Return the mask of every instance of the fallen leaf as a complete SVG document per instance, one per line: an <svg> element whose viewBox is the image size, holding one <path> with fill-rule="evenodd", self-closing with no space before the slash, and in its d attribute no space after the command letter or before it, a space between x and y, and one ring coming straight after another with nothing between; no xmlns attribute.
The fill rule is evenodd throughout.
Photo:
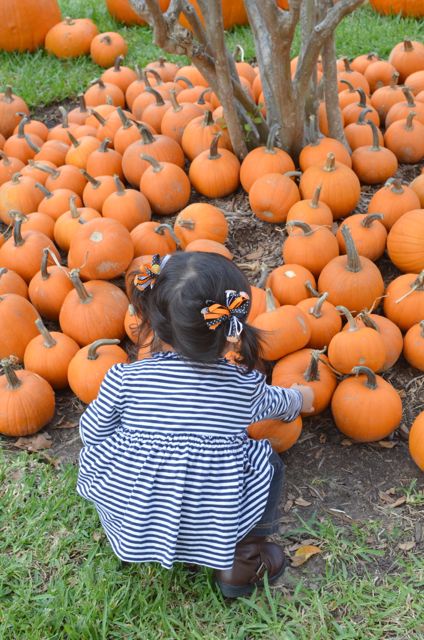
<svg viewBox="0 0 424 640"><path fill-rule="evenodd" d="M248 254L243 257L246 259L251 260L255 260L263 257L264 251L264 249L262 248Z"/></svg>
<svg viewBox="0 0 424 640"><path fill-rule="evenodd" d="M379 494L380 499L387 504L393 504L394 500L390 495L387 494L390 492L384 492L380 491Z"/></svg>
<svg viewBox="0 0 424 640"><path fill-rule="evenodd" d="M397 441L388 441L382 440L384 441L378 441L378 445L382 448L391 449L395 447L397 443L395 442Z"/></svg>
<svg viewBox="0 0 424 640"><path fill-rule="evenodd" d="M412 550L416 545L416 542L412 540L404 543L401 543L398 545L401 550L406 551Z"/></svg>
<svg viewBox="0 0 424 640"><path fill-rule="evenodd" d="M93 540L95 541L99 541L102 537L102 533L99 531L94 531L92 535Z"/></svg>
<svg viewBox="0 0 424 640"><path fill-rule="evenodd" d="M322 433L319 437L319 441L321 444L325 444L327 442L327 438L326 434Z"/></svg>
<svg viewBox="0 0 424 640"><path fill-rule="evenodd" d="M15 447L32 452L50 448L52 447L52 442L51 437L47 434L39 433L34 436L28 437L20 437L14 444Z"/></svg>
<svg viewBox="0 0 424 640"><path fill-rule="evenodd" d="M340 442L341 446L348 447L353 445L353 442L351 440L347 439L344 439Z"/></svg>
<svg viewBox="0 0 424 640"><path fill-rule="evenodd" d="M299 506L306 507L310 506L312 504L311 502L306 500L301 497L295 499L294 503Z"/></svg>
<svg viewBox="0 0 424 640"><path fill-rule="evenodd" d="M298 548L295 553L291 560L291 564L294 568L302 565L308 561L311 556L321 553L321 549L319 547L312 545L305 545Z"/></svg>
<svg viewBox="0 0 424 640"><path fill-rule="evenodd" d="M287 500L283 508L284 512L286 512L286 513L292 508L294 503L293 500Z"/></svg>
<svg viewBox="0 0 424 640"><path fill-rule="evenodd" d="M394 508L402 505L406 503L407 499L406 496L402 496L390 504L391 507Z"/></svg>

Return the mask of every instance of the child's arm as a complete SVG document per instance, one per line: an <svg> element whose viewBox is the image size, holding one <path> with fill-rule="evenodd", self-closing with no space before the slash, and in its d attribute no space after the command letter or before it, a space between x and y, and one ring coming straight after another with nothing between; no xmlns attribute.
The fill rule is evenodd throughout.
<svg viewBox="0 0 424 640"><path fill-rule="evenodd" d="M97 445L110 435L112 435L120 423L120 411L119 406L121 395L122 365L114 365L106 374L99 390L99 394L95 400L91 402L80 418L80 436L84 446L88 446Z"/></svg>
<svg viewBox="0 0 424 640"><path fill-rule="evenodd" d="M310 388L302 385L295 385L291 388L282 388L277 386L267 385L263 376L261 375L253 395L251 408L252 414L252 423L271 418L280 419L289 422L295 419L302 412L309 412L313 410L313 393Z"/></svg>

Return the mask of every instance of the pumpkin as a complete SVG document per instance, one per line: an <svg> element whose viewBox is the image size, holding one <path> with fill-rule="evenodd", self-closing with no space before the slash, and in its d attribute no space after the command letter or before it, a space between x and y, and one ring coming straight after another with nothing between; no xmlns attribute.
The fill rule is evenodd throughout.
<svg viewBox="0 0 424 640"><path fill-rule="evenodd" d="M84 94L78 94L79 106L69 111L68 118L69 122L73 122L81 126L86 124L86 119L90 116L90 112L87 108L85 101Z"/></svg>
<svg viewBox="0 0 424 640"><path fill-rule="evenodd" d="M410 184L410 188L415 192L419 199L421 208L424 208L424 172L423 172L413 180Z"/></svg>
<svg viewBox="0 0 424 640"><path fill-rule="evenodd" d="M351 69L349 61L347 57L342 57L341 60L343 65L342 70L337 73L339 92L345 89L341 81L343 80L347 80L357 89L361 89L365 94L370 95L370 87L368 82L362 73Z"/></svg>
<svg viewBox="0 0 424 640"><path fill-rule="evenodd" d="M39 189L44 196L38 206L37 211L44 213L52 217L52 219L56 221L59 217L69 209L69 202L71 197L75 198L76 206L82 206L82 200L76 193L69 189L65 188L61 188L50 191L45 187L39 183L35 183L35 187Z"/></svg>
<svg viewBox="0 0 424 640"><path fill-rule="evenodd" d="M128 298L122 290L111 283L100 280L93 280L83 284L79 277L78 270L71 270L70 277L75 289L68 293L61 307L59 318L59 323L62 331L74 339L79 345L84 346L102 337L122 339L125 335L124 320L128 304Z"/></svg>
<svg viewBox="0 0 424 640"><path fill-rule="evenodd" d="M224 244L208 239L204 239L198 238L188 243L186 247L185 246L185 251L200 251L212 253L217 253L231 260L233 259L231 252L226 248Z"/></svg>
<svg viewBox="0 0 424 640"><path fill-rule="evenodd" d="M70 269L79 268L82 280L107 280L117 277L125 271L134 257L134 247L128 229L115 219L101 217L90 220L84 224L76 231L71 240L68 256L68 265Z"/></svg>
<svg viewBox="0 0 424 640"><path fill-rule="evenodd" d="M347 86L347 88L339 92L338 97L339 105L341 110L348 105L356 102L358 96L355 87L347 80L342 79L341 82L342 84ZM352 69L353 67L351 62Z"/></svg>
<svg viewBox="0 0 424 640"><path fill-rule="evenodd" d="M44 141L40 137L35 134L28 135L24 130L26 124L29 120L25 115L18 124L18 132L7 139L3 147L4 152L9 155L20 159L23 163L27 163L28 160L34 157L39 147L41 147Z"/></svg>
<svg viewBox="0 0 424 640"><path fill-rule="evenodd" d="M392 178L387 181L384 186L374 193L369 203L368 208L368 213L383 213L382 223L388 231L398 219L405 213L414 209L420 208L420 201L418 196L412 188L403 184L400 178ZM424 208L424 200L422 204Z"/></svg>
<svg viewBox="0 0 424 640"><path fill-rule="evenodd" d="M0 218L2 222L8 225L14 222L9 212L12 210L17 210L23 214L28 214L37 210L39 204L44 196L35 188L36 182L33 178L19 174L14 174L10 181L5 182L0 188Z"/></svg>
<svg viewBox="0 0 424 640"><path fill-rule="evenodd" d="M139 224L151 220L151 208L147 199L142 193L134 189L125 189L118 176L114 175L114 179L117 190L106 198L103 204L102 211L103 218L111 218L116 220L122 224L130 231Z"/></svg>
<svg viewBox="0 0 424 640"><path fill-rule="evenodd" d="M404 82L409 75L424 68L424 43L419 42L406 39L402 42L397 44L391 51L388 60L397 70L400 75L400 82Z"/></svg>
<svg viewBox="0 0 424 640"><path fill-rule="evenodd" d="M402 333L396 324L384 316L368 312L364 310L359 313L355 318L356 325L360 327L366 326L380 333L384 343L386 351L386 360L381 370L385 371L391 368L397 361L402 353L403 343ZM348 324L344 326L344 330L348 330Z"/></svg>
<svg viewBox="0 0 424 640"><path fill-rule="evenodd" d="M321 192L321 200L329 206L333 214L334 219L338 219L347 215L355 208L359 201L360 197L360 183L358 178L354 172L349 167L335 161L335 157L333 153L329 153L324 166L311 166L305 170L301 177L299 186L301 195L305 199L312 198L315 191L318 185L322 185Z"/></svg>
<svg viewBox="0 0 424 640"><path fill-rule="evenodd" d="M40 334L32 339L28 344L25 350L24 357L24 366L26 370L34 372L46 380L55 389L62 389L68 386L68 378L67 373L69 363L73 357L79 350L79 345L71 338L60 332L55 331L49 332L41 320L37 319L35 323Z"/></svg>
<svg viewBox="0 0 424 640"><path fill-rule="evenodd" d="M385 85L389 85L392 77L396 70L392 64L384 60L379 60L369 64L363 74L369 84L371 94L378 88Z"/></svg>
<svg viewBox="0 0 424 640"><path fill-rule="evenodd" d="M33 434L50 422L53 417L55 409L55 397L53 389L48 382L35 373L24 370L14 371L11 359L2 358L1 363L4 374L0 379L0 434L16 437Z"/></svg>
<svg viewBox="0 0 424 640"><path fill-rule="evenodd" d="M101 78L105 84L111 83L120 88L124 95L129 85L137 79L137 75L135 71L127 66L123 66L122 63L124 59L124 55L119 55L114 59L114 64L107 69L102 73Z"/></svg>
<svg viewBox="0 0 424 640"><path fill-rule="evenodd" d="M18 125L21 119L21 112L29 116L29 109L25 101L21 98L13 94L11 85L6 85L4 92L0 93L0 133L6 138L12 135L16 126ZM1 38L1 29L3 28L4 22L0 22L0 40Z"/></svg>
<svg viewBox="0 0 424 640"><path fill-rule="evenodd" d="M154 221L149 221L138 224L131 232L131 237L134 247L134 254L136 258L143 255L150 255L158 254L162 256L175 251L179 242L171 226L167 224L159 224Z"/></svg>
<svg viewBox="0 0 424 640"><path fill-rule="evenodd" d="M328 205L320 201L321 185L318 185L311 199L301 200L293 204L289 210L286 218L287 222L298 220L304 222L310 225L319 225L331 227L333 223L333 218L331 210Z"/></svg>
<svg viewBox="0 0 424 640"><path fill-rule="evenodd" d="M49 53L61 58L65 58L76 57L90 53L90 44L94 37L98 34L98 30L95 24L90 19L86 18L77 19L66 17L63 21L56 24L50 28L45 37L45 48Z"/></svg>
<svg viewBox="0 0 424 640"><path fill-rule="evenodd" d="M331 230L325 227L316 225L311 226L303 222L294 220L286 223L286 229L288 236L283 244L282 253L284 262L299 264L307 269L317 278L324 267L330 260L339 255L339 248L337 240Z"/></svg>
<svg viewBox="0 0 424 640"><path fill-rule="evenodd" d="M52 240L54 236L54 226L55 222L51 217L46 214L39 212L35 212L24 216L20 213L17 215L22 215L22 232L31 231L38 231L44 234ZM10 214L13 217L17 216L15 212L11 211Z"/></svg>
<svg viewBox="0 0 424 640"><path fill-rule="evenodd" d="M424 269L424 209L416 209L403 214L401 217L391 228L387 238L387 249L390 259L402 272L413 273L418 273Z"/></svg>
<svg viewBox="0 0 424 640"><path fill-rule="evenodd" d="M365 70L370 64L379 59L378 53L371 52L366 54L362 54L354 58L350 63L350 68L363 74Z"/></svg>
<svg viewBox="0 0 424 640"><path fill-rule="evenodd" d="M362 183L367 184L375 184L384 182L395 174L398 168L398 162L395 154L390 149L380 146L378 136L378 130L376 126L373 122L369 121L368 124L372 128L373 138L373 142L371 146L357 147L352 154L352 168Z"/></svg>
<svg viewBox="0 0 424 640"><path fill-rule="evenodd" d="M307 346L313 349L322 349L328 345L335 334L341 330L342 326L341 316L334 305L327 301L328 293L324 292L319 298L314 297L303 299L296 304L305 314L311 329L311 335Z"/></svg>
<svg viewBox="0 0 424 640"><path fill-rule="evenodd" d="M31 302L41 315L46 319L56 321L58 320L61 307L66 296L73 288L72 284L69 279L69 273L68 269L57 264L48 266L48 262L50 257L50 252L47 248L43 250L40 270L36 272L29 284L28 292Z"/></svg>
<svg viewBox="0 0 424 640"><path fill-rule="evenodd" d="M63 106L59 106L58 110L59 110L61 118L61 123L55 126L48 130L47 140L59 140L67 144L69 143L68 133L73 133L78 126L76 123L69 123L68 118L68 114L66 110Z"/></svg>
<svg viewBox="0 0 424 640"><path fill-rule="evenodd" d="M0 295L0 321L2 329L0 336L0 357L3 358L12 355L22 361L24 352L27 345L32 338L37 335L37 330L34 324L35 320L39 317L38 313L31 303L25 298L15 293L6 293Z"/></svg>
<svg viewBox="0 0 424 640"><path fill-rule="evenodd" d="M103 142L106 138L110 138L108 145L111 149L113 145L112 142L116 133L121 127L124 119L131 117L131 113L123 109L119 106L104 117L98 112L98 108L92 110L92 114L100 124L96 129L96 137Z"/></svg>
<svg viewBox="0 0 424 640"><path fill-rule="evenodd" d="M127 25L131 25L135 24L140 25L145 25L146 23L136 12L131 5L129 0L106 0L106 5L109 12L116 20L122 22ZM158 0L159 7L162 11L166 11L171 0Z"/></svg>
<svg viewBox="0 0 424 640"><path fill-rule="evenodd" d="M161 88L165 86L162 83L154 88L149 86L135 98L132 107L133 117L151 126L155 132L160 132L163 118L165 114L172 105L170 100L168 99L169 91Z"/></svg>
<svg viewBox="0 0 424 640"><path fill-rule="evenodd" d="M0 151L0 186L6 182L10 181L14 174L20 172L25 166L23 162L17 158L12 157L10 158L2 151Z"/></svg>
<svg viewBox="0 0 424 640"><path fill-rule="evenodd" d="M141 138L141 134L139 128L139 124L127 117L122 109L119 107L117 111L121 118L121 126L116 131L113 138L113 145L116 151L122 156L129 145L140 140Z"/></svg>
<svg viewBox="0 0 424 640"><path fill-rule="evenodd" d="M386 147L392 151L396 156L399 162L413 164L419 162L424 156L424 124L415 119L416 113L412 110L408 115L406 119L396 120L386 129L384 136L384 140Z"/></svg>
<svg viewBox="0 0 424 640"><path fill-rule="evenodd" d="M119 178L123 179L122 164L122 156L116 150L109 148L110 138L105 138L97 149L92 152L87 158L86 171L94 177L109 175L113 176L116 174Z"/></svg>
<svg viewBox="0 0 424 640"><path fill-rule="evenodd" d="M251 285L251 294L250 307L249 312L247 318L247 323L251 324L254 319L260 314L266 312L266 303L267 295L271 295L272 302L275 306L279 306L277 301L271 291L271 294L267 293L264 289ZM226 358L229 352L226 353Z"/></svg>
<svg viewBox="0 0 424 640"><path fill-rule="evenodd" d="M399 76L398 71L393 74L389 85L378 88L372 95L370 100L373 107L375 108L379 115L381 123L384 123L389 109L395 104L403 101L404 95L402 91L402 87L397 84Z"/></svg>
<svg viewBox="0 0 424 640"><path fill-rule="evenodd" d="M242 25L247 24L247 17L244 5L243 0L221 0L223 22L224 30L230 29L235 25ZM201 22L204 22L203 16L199 8L197 0L189 0L191 5L193 6ZM183 14L180 14L179 21L185 27L191 30L191 25Z"/></svg>
<svg viewBox="0 0 424 640"><path fill-rule="evenodd" d="M410 454L414 461L421 470L424 471L424 410L415 419L411 427L409 435L409 448Z"/></svg>
<svg viewBox="0 0 424 640"><path fill-rule="evenodd" d="M80 225L94 218L100 217L100 213L93 208L83 207L76 207L76 196L71 196L69 200L69 210L60 215L54 224L54 239L56 244L63 250L67 252L69 249L71 240L76 231L79 229Z"/></svg>
<svg viewBox="0 0 424 640"><path fill-rule="evenodd" d="M302 148L299 157L299 165L302 171L304 171L311 166L320 165L325 162L329 153L333 153L336 161L351 167L351 160L350 155L343 143L333 138L318 135L314 117L311 117L308 131L310 142Z"/></svg>
<svg viewBox="0 0 424 640"><path fill-rule="evenodd" d="M410 327L406 333L404 339L403 355L409 364L419 370L424 372L424 319L418 323Z"/></svg>
<svg viewBox="0 0 424 640"><path fill-rule="evenodd" d="M106 32L96 35L92 40L90 46L90 54L93 61L101 67L107 68L113 65L115 60L119 56L125 56L128 51L128 46L124 38L118 32Z"/></svg>
<svg viewBox="0 0 424 640"><path fill-rule="evenodd" d="M365 308L371 308L384 293L384 284L382 276L378 268L372 261L365 257L359 256L347 225L344 225L342 231L346 247L347 255L339 256L330 261L322 270L318 280L318 289L321 293L326 291L330 294L327 299L335 305L342 305L353 311L358 312Z"/></svg>
<svg viewBox="0 0 424 640"><path fill-rule="evenodd" d="M182 143L182 137L185 129L189 122L195 118L203 116L203 111L198 105L189 102L181 103L178 102L175 89L170 89L170 95L171 105L163 116L161 123L161 133L170 137L180 144ZM210 145L206 146L208 150Z"/></svg>
<svg viewBox="0 0 424 640"><path fill-rule="evenodd" d="M230 150L221 148L218 152L218 141L223 133L217 132L214 137L209 150L201 152L191 163L189 171L189 176L191 184L198 193L210 198L219 198L224 197L234 192L238 188L239 184L240 163L237 157Z"/></svg>
<svg viewBox="0 0 424 640"><path fill-rule="evenodd" d="M154 69L159 75L163 82L167 82L174 81L176 75L179 69L177 64L171 61L167 61L164 57L160 56L157 60L151 62L146 66L146 70Z"/></svg>
<svg viewBox="0 0 424 640"><path fill-rule="evenodd" d="M268 289L267 302L267 308L265 312L257 316L250 324L261 331L260 348L261 357L266 360L277 360L288 354L298 350L306 346L310 338L311 332L306 316L302 311L293 305L284 305L276 308L272 298L272 292Z"/></svg>
<svg viewBox="0 0 424 640"><path fill-rule="evenodd" d="M376 126L380 126L380 119L377 111L371 105L362 89L357 89L357 92L360 96L359 102L349 104L343 108L342 112L344 124L345 127L354 122L356 122L362 111L366 108L371 109L368 113L368 120L372 121Z"/></svg>
<svg viewBox="0 0 424 640"><path fill-rule="evenodd" d="M87 404L94 400L97 396L102 382L108 370L115 364L127 362L127 354L122 348L118 347L119 340L115 339L99 339L78 351L69 363L68 374L69 386L78 398Z"/></svg>
<svg viewBox="0 0 424 640"><path fill-rule="evenodd" d="M421 321L424 316L424 271L417 275L413 273L404 274L396 278L388 285L383 302L384 314L398 326L402 331L406 331L413 325Z"/></svg>
<svg viewBox="0 0 424 640"><path fill-rule="evenodd" d="M250 206L255 215L261 220L271 223L275 223L284 222L291 207L301 199L298 187L295 182L291 179L291 175L298 175L298 172L289 172L284 175L280 173L273 173L265 174L255 180L249 191L249 200Z"/></svg>
<svg viewBox="0 0 424 640"><path fill-rule="evenodd" d="M105 175L94 177L83 169L81 171L88 181L84 189L82 198L85 206L96 210L101 211L106 198L112 193L116 192L116 185L113 176L109 175Z"/></svg>
<svg viewBox="0 0 424 640"><path fill-rule="evenodd" d="M218 141L218 148L225 148L232 151L232 147L229 135L227 131L222 129L220 125L214 121L211 111L206 110L204 115L194 118L185 126L181 140L181 145L188 159L192 160L203 151L208 150L214 135L219 131L223 132Z"/></svg>
<svg viewBox="0 0 424 640"><path fill-rule="evenodd" d="M391 384L366 367L357 366L352 371L353 376L345 379L339 384L332 398L331 405L332 414L337 427L345 435L355 441L362 442L369 442L378 441L386 437L396 429L402 419L402 403L398 393Z"/></svg>
<svg viewBox="0 0 424 640"><path fill-rule="evenodd" d="M375 11L384 15L399 14L405 17L424 17L424 8L420 0L370 0L370 4Z"/></svg>
<svg viewBox="0 0 424 640"><path fill-rule="evenodd" d="M72 134L68 134L71 141L71 145L66 152L65 159L66 164L74 165L80 169L85 169L87 164L88 159L92 152L98 149L101 143L98 139L92 136L84 136L77 140Z"/></svg>
<svg viewBox="0 0 424 640"><path fill-rule="evenodd" d="M382 222L384 215L380 213L356 214L343 221L336 233L336 237L338 242L341 254L347 253L344 239L342 233L342 227L348 225L352 237L359 255L371 259L369 260L375 261L383 255L386 246L387 232Z"/></svg>
<svg viewBox="0 0 424 640"><path fill-rule="evenodd" d="M111 102L115 107L119 106L124 107L125 103L125 96L123 91L115 84L108 82L104 82L102 78L98 78L90 83L90 87L85 91L84 96L87 106L94 107L98 107L106 103Z"/></svg>
<svg viewBox="0 0 424 640"><path fill-rule="evenodd" d="M285 264L272 270L266 281L266 286L270 289L280 305L296 305L302 300L308 298L311 294L308 285L316 288L316 282L314 276L309 270L302 266L297 264Z"/></svg>
<svg viewBox="0 0 424 640"><path fill-rule="evenodd" d="M366 326L361 327L357 325L351 313L346 307L340 305L336 307L346 318L348 322L348 329L340 332L333 336L329 344L328 351L328 357L331 364L337 371L345 374L349 373L354 366L364 365L375 371L382 370L386 360L386 351L384 342L380 334L376 331Z"/></svg>
<svg viewBox="0 0 424 640"><path fill-rule="evenodd" d="M37 182L39 182L44 185L46 182L49 175L47 171L53 171L57 169L53 164L49 162L43 163L38 163L34 160L30 159L27 164L20 170L20 174L24 176L28 176L32 178Z"/></svg>
<svg viewBox="0 0 424 640"><path fill-rule="evenodd" d="M0 49L7 51L33 51L44 44L44 40L48 31L62 19L61 12L57 0L24 0L2 0L0 7Z"/></svg>
<svg viewBox="0 0 424 640"><path fill-rule="evenodd" d="M255 440L265 439L269 441L273 450L279 453L286 451L294 445L299 438L302 430L302 419L299 415L294 421L288 422L284 422L280 420L273 419L265 420L251 424L247 429L248 436Z"/></svg>
<svg viewBox="0 0 424 640"><path fill-rule="evenodd" d="M362 110L357 121L349 124L345 127L344 132L347 141L352 150L354 150L359 147L373 144L373 130L368 126L367 115L370 111L368 107L366 108ZM376 129L378 138L378 142L380 145L384 145L384 139L380 129Z"/></svg>
<svg viewBox="0 0 424 640"><path fill-rule="evenodd" d="M64 164L64 163L70 146L59 140L51 140L45 142L40 150L36 154L34 157L34 160L44 162L48 161L53 163L56 166L60 166Z"/></svg>
<svg viewBox="0 0 424 640"><path fill-rule="evenodd" d="M310 415L316 415L323 412L330 403L332 396L337 385L336 376L331 370L328 365L328 360L322 351L305 348L287 355L278 361L274 367L272 375L272 384L281 387L288 388L295 384L305 385L313 390L314 396L314 411L307 414Z"/></svg>
<svg viewBox="0 0 424 640"><path fill-rule="evenodd" d="M19 295L25 298L28 298L28 287L26 283L20 275L14 271L1 266L0 271L0 295L3 295L5 293L11 293Z"/></svg>
<svg viewBox="0 0 424 640"><path fill-rule="evenodd" d="M417 121L424 125L424 105L421 101L415 100L413 94L405 85L402 90L406 98L406 102L397 102L390 108L387 114L385 123L386 129L394 122L398 120L406 119L410 112L414 112Z"/></svg>
<svg viewBox="0 0 424 640"><path fill-rule="evenodd" d="M51 168L50 166L42 165L38 163L34 163L35 166L40 168L42 172L47 172L47 178L44 185L49 191L53 191L57 189L68 189L80 196L82 196L83 191L87 182L86 178L84 177L76 166L71 164L66 164L56 168Z"/></svg>
<svg viewBox="0 0 424 640"><path fill-rule="evenodd" d="M139 188L141 178L144 172L149 167L149 163L141 158L145 154L153 157L160 162L169 162L177 165L178 167L183 168L185 161L184 154L179 144L171 138L161 135L154 135L144 126L140 126L139 129L141 135L141 139L129 145L124 152L122 160L122 166L125 177L132 187Z"/></svg>
<svg viewBox="0 0 424 640"><path fill-rule="evenodd" d="M44 248L49 248L59 261L60 256L51 239L40 232L34 231L21 232L21 228L23 220L22 216L16 216L12 235L0 248L0 264L5 267L14 269L28 283L39 269Z"/></svg>
<svg viewBox="0 0 424 640"><path fill-rule="evenodd" d="M228 223L222 210L213 205L201 202L192 204L184 208L177 216L174 223L174 232L180 242L182 250L185 249L188 243L197 239L207 239L222 243L226 242L228 235Z"/></svg>
<svg viewBox="0 0 424 640"><path fill-rule="evenodd" d="M141 159L151 164L143 173L140 180L140 190L146 197L154 213L161 215L171 215L184 208L188 203L191 193L191 186L186 174L180 167L169 162L160 162L153 156L142 154Z"/></svg>
<svg viewBox="0 0 424 640"><path fill-rule="evenodd" d="M279 125L273 125L270 130L267 140L266 145L257 147L249 152L243 160L240 169L240 181L245 191L249 192L251 187L256 180L266 174L273 173L279 173L283 174L289 171L295 171L295 166L293 161L287 152L275 146L275 138L279 129Z"/></svg>

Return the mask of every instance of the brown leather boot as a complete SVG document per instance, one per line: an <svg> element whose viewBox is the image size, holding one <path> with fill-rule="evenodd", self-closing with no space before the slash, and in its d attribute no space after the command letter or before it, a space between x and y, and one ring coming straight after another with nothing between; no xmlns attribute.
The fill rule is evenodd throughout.
<svg viewBox="0 0 424 640"><path fill-rule="evenodd" d="M232 568L225 570L216 570L214 575L217 584L225 597L233 598L241 596L250 595L256 587L262 587L265 574L267 574L269 584L275 582L284 572L286 565L286 559L283 549L277 544L266 541L264 537L251 536L244 539L237 544Z"/></svg>

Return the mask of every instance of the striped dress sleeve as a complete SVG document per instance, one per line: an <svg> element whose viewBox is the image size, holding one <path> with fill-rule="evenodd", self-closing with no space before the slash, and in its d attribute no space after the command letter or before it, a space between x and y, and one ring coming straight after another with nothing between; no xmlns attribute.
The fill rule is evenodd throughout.
<svg viewBox="0 0 424 640"><path fill-rule="evenodd" d="M289 422L293 420L300 414L303 398L302 394L298 390L283 388L266 384L265 376L257 371L257 383L251 398L251 423L258 422L265 419L280 419Z"/></svg>
<svg viewBox="0 0 424 640"><path fill-rule="evenodd" d="M80 436L84 446L92 446L98 444L111 435L112 435L120 423L120 407L122 375L123 371L121 363L111 367L105 376L99 390L97 398L91 402L80 418Z"/></svg>

